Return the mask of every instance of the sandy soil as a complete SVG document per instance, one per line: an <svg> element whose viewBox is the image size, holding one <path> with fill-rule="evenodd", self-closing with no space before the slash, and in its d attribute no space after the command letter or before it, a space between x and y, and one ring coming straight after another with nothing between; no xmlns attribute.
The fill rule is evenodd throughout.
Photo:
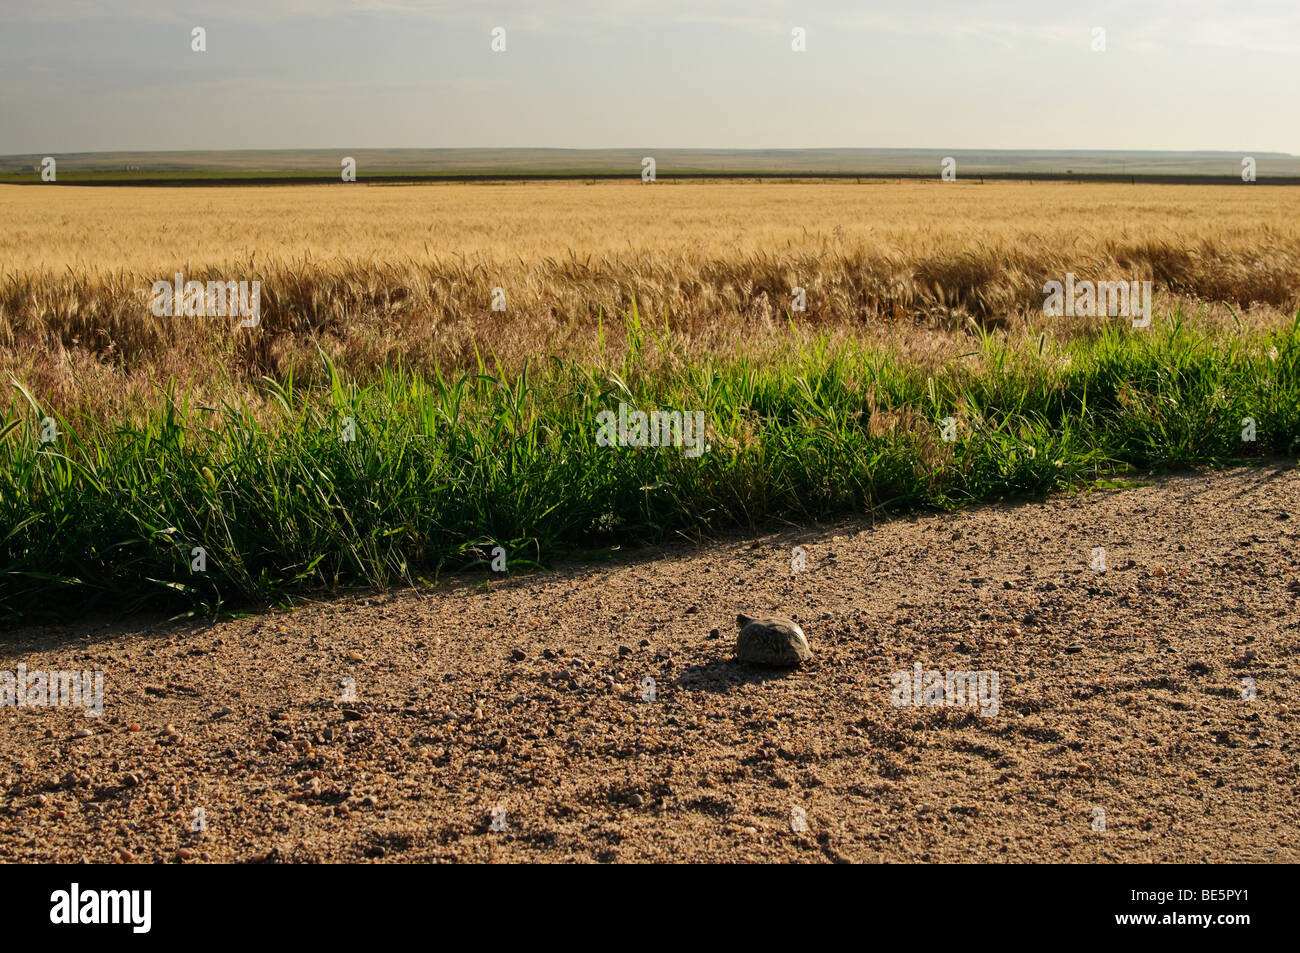
<svg viewBox="0 0 1300 953"><path fill-rule="evenodd" d="M1210 475L1182 475L1146 486L876 524L860 520L748 539L635 553L611 563L483 582L481 576L432 591L369 595L216 624L100 624L26 630L3 637L0 669L104 669L105 710L97 720L67 708L0 708L0 860L415 861L1300 861L1300 659L1300 473L1283 464ZM789 613L803 624L816 657L790 674L750 669L731 661L737 611ZM891 672L928 669L997 672L998 707L893 705ZM792 546L806 548L806 570L792 573ZM1091 569L1093 547L1105 547L1106 571Z"/></svg>

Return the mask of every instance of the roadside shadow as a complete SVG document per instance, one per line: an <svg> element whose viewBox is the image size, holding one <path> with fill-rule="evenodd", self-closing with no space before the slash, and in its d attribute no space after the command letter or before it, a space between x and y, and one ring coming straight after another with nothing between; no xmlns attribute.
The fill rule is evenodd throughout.
<svg viewBox="0 0 1300 953"><path fill-rule="evenodd" d="M801 669L767 668L737 661L733 656L701 664L685 666L671 685L678 689L726 694L736 687L744 685L759 685L789 678Z"/></svg>
<svg viewBox="0 0 1300 953"><path fill-rule="evenodd" d="M864 510L798 525L775 519L749 530L681 530L675 537L656 543L626 544L588 551L585 555L559 558L545 566L502 575L470 568L439 573L433 586L398 585L378 590L363 586L301 592L286 597L295 611L329 603L401 608L409 602L438 601L456 611L456 601L481 592L534 591L558 584L575 588L597 584L613 574L655 563L692 560L707 552L720 572L780 553L785 560L793 548L834 545L836 536L892 534L903 523L943 523L945 528L959 529L985 512L1026 513L1048 501L1124 492L1148 485L1159 487L1181 481L1188 501L1219 486L1218 475L1247 468L1243 465L1220 470L1200 469L1158 474L1127 474L1120 486L1083 488L1040 497L1020 497L969 505L952 511L932 510L883 515ZM133 638L184 639L236 618L249 618L268 623L277 621L280 613L250 608L187 619L170 619L163 612L122 614L105 609L75 618L32 619L0 626L0 663L32 653L102 646ZM720 660L698 675L701 685L715 681L713 667L724 681L739 676L742 684L768 681L788 673L750 668L737 662ZM1259 472L1249 485L1232 496L1239 499L1296 469L1288 457L1257 460L1250 468ZM733 619L736 612L768 608L747 605L740 594L719 606L720 616Z"/></svg>

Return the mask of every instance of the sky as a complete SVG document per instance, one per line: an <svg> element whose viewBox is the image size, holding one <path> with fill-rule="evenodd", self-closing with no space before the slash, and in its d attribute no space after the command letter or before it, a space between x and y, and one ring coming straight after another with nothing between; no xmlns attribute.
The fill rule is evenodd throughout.
<svg viewBox="0 0 1300 953"><path fill-rule="evenodd" d="M1067 3L1056 0L833 0L797 4L764 0L498 0L489 3L454 0L0 0L0 154L129 150L498 147L619 148L890 148L1210 150L1300 153L1300 0L1135 0ZM206 30L206 52L191 50L194 27ZM806 52L792 51L793 29L805 30ZM505 29L505 52L491 50L495 27ZM1095 28L1104 29L1105 51L1094 51Z"/></svg>

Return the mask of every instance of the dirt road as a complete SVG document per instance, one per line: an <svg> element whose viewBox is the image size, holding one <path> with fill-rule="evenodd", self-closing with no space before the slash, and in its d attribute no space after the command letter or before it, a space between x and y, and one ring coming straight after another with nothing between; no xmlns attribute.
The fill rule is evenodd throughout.
<svg viewBox="0 0 1300 953"><path fill-rule="evenodd" d="M8 633L0 646L0 670L103 670L103 715L66 708L0 708L0 860L537 861L1300 861L1300 471L1278 465L1157 480L1151 485L876 524L860 520L701 547L686 544L554 572L308 605L295 611L209 624L89 625ZM786 612L802 623L816 657L795 673L767 673L730 662L737 612Z"/></svg>

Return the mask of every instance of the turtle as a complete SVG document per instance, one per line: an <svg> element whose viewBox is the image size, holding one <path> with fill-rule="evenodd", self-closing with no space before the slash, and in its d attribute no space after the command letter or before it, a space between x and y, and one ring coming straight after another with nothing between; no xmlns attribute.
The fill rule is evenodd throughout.
<svg viewBox="0 0 1300 953"><path fill-rule="evenodd" d="M737 617L737 624L740 628L736 646L736 656L740 661L763 666L794 668L810 658L812 654L806 637L799 625L787 617L779 616L756 618L741 613Z"/></svg>

